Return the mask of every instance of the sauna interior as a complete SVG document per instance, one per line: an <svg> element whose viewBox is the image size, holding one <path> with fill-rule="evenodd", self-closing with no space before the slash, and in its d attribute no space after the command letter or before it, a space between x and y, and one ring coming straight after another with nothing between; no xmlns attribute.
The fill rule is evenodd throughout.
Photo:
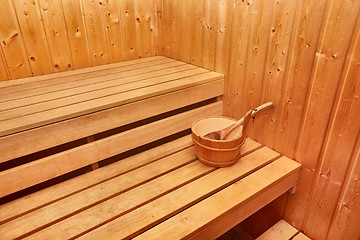
<svg viewBox="0 0 360 240"><path fill-rule="evenodd" d="M360 88L360 1L354 0L145 0L1 0L0 5L0 81L11 82L12 80L154 56L164 56L225 74L223 115L238 119L249 109L271 100L276 108L256 118L248 133L251 138L303 164L295 193L283 195L238 225L233 231L233 236L237 233L256 237L280 219L284 219L313 239L360 239Z"/></svg>

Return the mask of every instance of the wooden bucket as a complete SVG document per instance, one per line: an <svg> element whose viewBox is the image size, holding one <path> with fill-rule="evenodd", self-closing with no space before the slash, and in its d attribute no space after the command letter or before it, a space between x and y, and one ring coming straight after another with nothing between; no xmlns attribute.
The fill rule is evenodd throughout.
<svg viewBox="0 0 360 240"><path fill-rule="evenodd" d="M192 130L192 137L194 144L195 153L200 161L205 164L210 166L219 167L226 167L232 165L237 162L240 156L241 152L241 147L245 140L245 134L248 123L251 117L251 110L250 113L245 116L244 120L244 124L231 132L226 140L216 140L203 137L205 135L211 132L220 130L225 128L236 122L236 120L231 118L223 117L213 117L201 119L193 123L191 130Z"/></svg>

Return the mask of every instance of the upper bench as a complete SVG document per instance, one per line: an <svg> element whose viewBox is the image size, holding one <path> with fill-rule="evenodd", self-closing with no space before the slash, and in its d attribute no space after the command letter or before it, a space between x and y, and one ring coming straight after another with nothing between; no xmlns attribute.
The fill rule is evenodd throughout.
<svg viewBox="0 0 360 240"><path fill-rule="evenodd" d="M218 79L222 80L224 75L165 57L157 56L148 58L111 64L65 72L0 83L0 136L7 135L56 122L114 107L187 88Z"/></svg>

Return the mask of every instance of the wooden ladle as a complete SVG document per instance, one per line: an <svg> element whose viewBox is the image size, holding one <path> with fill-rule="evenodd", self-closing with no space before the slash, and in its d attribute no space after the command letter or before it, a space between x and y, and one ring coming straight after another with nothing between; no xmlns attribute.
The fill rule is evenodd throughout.
<svg viewBox="0 0 360 240"><path fill-rule="evenodd" d="M211 132L203 136L203 137L216 140L225 140L233 130L240 126L244 124L244 119L248 116L254 117L258 114L275 106L273 104L272 102L268 102L266 103L261 105L256 108L249 111L246 115L236 122L228 127L217 131Z"/></svg>

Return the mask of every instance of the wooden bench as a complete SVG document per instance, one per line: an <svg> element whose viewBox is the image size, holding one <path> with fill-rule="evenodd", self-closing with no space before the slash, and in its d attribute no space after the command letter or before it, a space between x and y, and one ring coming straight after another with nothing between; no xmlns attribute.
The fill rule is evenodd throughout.
<svg viewBox="0 0 360 240"><path fill-rule="evenodd" d="M200 164L194 153L189 128L195 120L208 116L222 115L222 103L219 98L223 93L224 75L164 57L149 58L0 83L0 186L0 239L71 239L76 238L99 239L128 238L151 239L182 238L216 238L270 202L295 186L300 170L300 164L250 139L244 144L240 161L229 168L214 168Z"/></svg>
<svg viewBox="0 0 360 240"><path fill-rule="evenodd" d="M281 240L291 240L289 239L296 240L312 240L303 233L285 221L285 220L281 220L278 222L269 229L267 231L257 238L257 240L274 240L272 239Z"/></svg>

